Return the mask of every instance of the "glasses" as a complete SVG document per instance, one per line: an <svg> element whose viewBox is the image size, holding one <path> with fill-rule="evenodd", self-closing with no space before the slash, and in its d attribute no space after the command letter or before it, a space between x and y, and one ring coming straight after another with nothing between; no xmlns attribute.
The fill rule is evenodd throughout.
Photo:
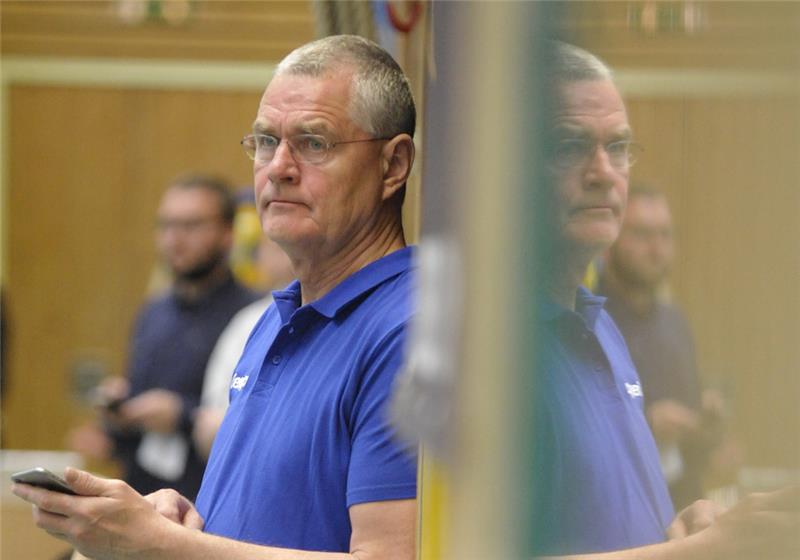
<svg viewBox="0 0 800 560"><path fill-rule="evenodd" d="M245 136L240 142L249 158L261 164L271 162L282 140L285 140L289 147L290 151L298 162L313 164L322 164L329 156L331 151L337 146L343 144L388 140L391 138L372 138L357 140L331 142L323 136L312 134L297 134L282 139L275 136L264 134L251 134Z"/></svg>
<svg viewBox="0 0 800 560"><path fill-rule="evenodd" d="M555 167L566 170L585 166L592 158L598 145L597 141L586 139L565 139L555 142L553 147L550 160ZM602 145L612 167L618 170L624 171L631 167L637 160L639 155L644 151L642 146L630 140L621 140Z"/></svg>
<svg viewBox="0 0 800 560"><path fill-rule="evenodd" d="M159 233L164 233L168 231L175 231L184 234L192 234L199 231L220 221L219 215L212 217L202 217L182 219L172 218L158 218L156 222L156 228Z"/></svg>

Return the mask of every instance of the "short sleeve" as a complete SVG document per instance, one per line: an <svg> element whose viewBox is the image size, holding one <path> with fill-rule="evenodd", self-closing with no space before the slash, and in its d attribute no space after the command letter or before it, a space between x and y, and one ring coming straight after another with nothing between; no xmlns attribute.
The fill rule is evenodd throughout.
<svg viewBox="0 0 800 560"><path fill-rule="evenodd" d="M404 325L390 332L376 347L365 366L365 371L352 412L352 449L347 482L347 506L368 502L416 498L416 458L413 451L399 441L388 419L388 405L396 377L403 363L406 329Z"/></svg>

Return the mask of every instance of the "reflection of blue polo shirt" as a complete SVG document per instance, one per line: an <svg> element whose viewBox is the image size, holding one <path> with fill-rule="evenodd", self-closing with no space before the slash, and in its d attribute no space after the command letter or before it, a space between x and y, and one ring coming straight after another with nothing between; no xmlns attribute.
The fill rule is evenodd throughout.
<svg viewBox="0 0 800 560"><path fill-rule="evenodd" d="M293 283L285 291L273 292L274 301L254 328L231 382L230 405L214 445L197 502L207 532L255 543L306 550L348 551L352 532L347 508L359 503L416 497L416 464L393 440L386 416L386 407L396 373L403 363L406 328L412 313L412 250L405 247L357 271L316 302L301 306L299 283Z"/></svg>
<svg viewBox="0 0 800 560"><path fill-rule="evenodd" d="M674 512L660 468L658 452L644 415L641 386L623 338L609 316L602 308L604 300L581 288L577 294L576 313L548 302L540 307L541 322L536 406L534 420L534 521L531 535L533 552L537 554L573 554L614 550L662 542L665 538L665 529L673 519Z"/></svg>

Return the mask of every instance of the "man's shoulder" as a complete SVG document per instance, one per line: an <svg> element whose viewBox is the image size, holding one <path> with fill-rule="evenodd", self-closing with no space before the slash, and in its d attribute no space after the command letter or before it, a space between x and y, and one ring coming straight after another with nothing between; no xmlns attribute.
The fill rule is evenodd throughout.
<svg viewBox="0 0 800 560"><path fill-rule="evenodd" d="M317 310L329 317L335 317L343 324L366 322L373 324L404 323L409 320L413 311L415 283L415 267L412 260L412 247L395 252L376 261L350 276L320 300L312 304Z"/></svg>
<svg viewBox="0 0 800 560"><path fill-rule="evenodd" d="M394 329L406 325L411 319L414 314L415 283L413 269L408 269L387 280L368 293L358 307L360 312L354 315L360 316L360 320L368 319L370 323L376 326L380 325L387 329Z"/></svg>
<svg viewBox="0 0 800 560"><path fill-rule="evenodd" d="M171 291L167 290L150 295L140 306L138 312L138 318L143 319L148 318L163 312L167 309L175 304L176 299L174 295Z"/></svg>
<svg viewBox="0 0 800 560"><path fill-rule="evenodd" d="M678 305L669 301L663 301L658 303L657 310L658 318L663 327L668 330L678 330L684 333L691 335L691 328L688 317Z"/></svg>

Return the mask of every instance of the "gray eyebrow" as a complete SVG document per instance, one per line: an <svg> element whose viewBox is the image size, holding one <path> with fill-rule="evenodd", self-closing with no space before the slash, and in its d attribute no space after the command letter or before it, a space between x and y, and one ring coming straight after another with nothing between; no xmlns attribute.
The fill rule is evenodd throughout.
<svg viewBox="0 0 800 560"><path fill-rule="evenodd" d="M254 134L269 134L269 128L264 126L260 123L257 121L255 121L252 126L252 130Z"/></svg>
<svg viewBox="0 0 800 560"><path fill-rule="evenodd" d="M631 140L633 136L633 133L631 128L630 127L626 127L626 128L620 131L617 136L619 140Z"/></svg>
<svg viewBox="0 0 800 560"><path fill-rule="evenodd" d="M553 127L552 134L554 136L565 136L570 135L575 138L594 140L595 139L591 132L585 128L568 123L558 123ZM626 127L613 133L611 142L632 140L633 134L631 128L626 126Z"/></svg>

